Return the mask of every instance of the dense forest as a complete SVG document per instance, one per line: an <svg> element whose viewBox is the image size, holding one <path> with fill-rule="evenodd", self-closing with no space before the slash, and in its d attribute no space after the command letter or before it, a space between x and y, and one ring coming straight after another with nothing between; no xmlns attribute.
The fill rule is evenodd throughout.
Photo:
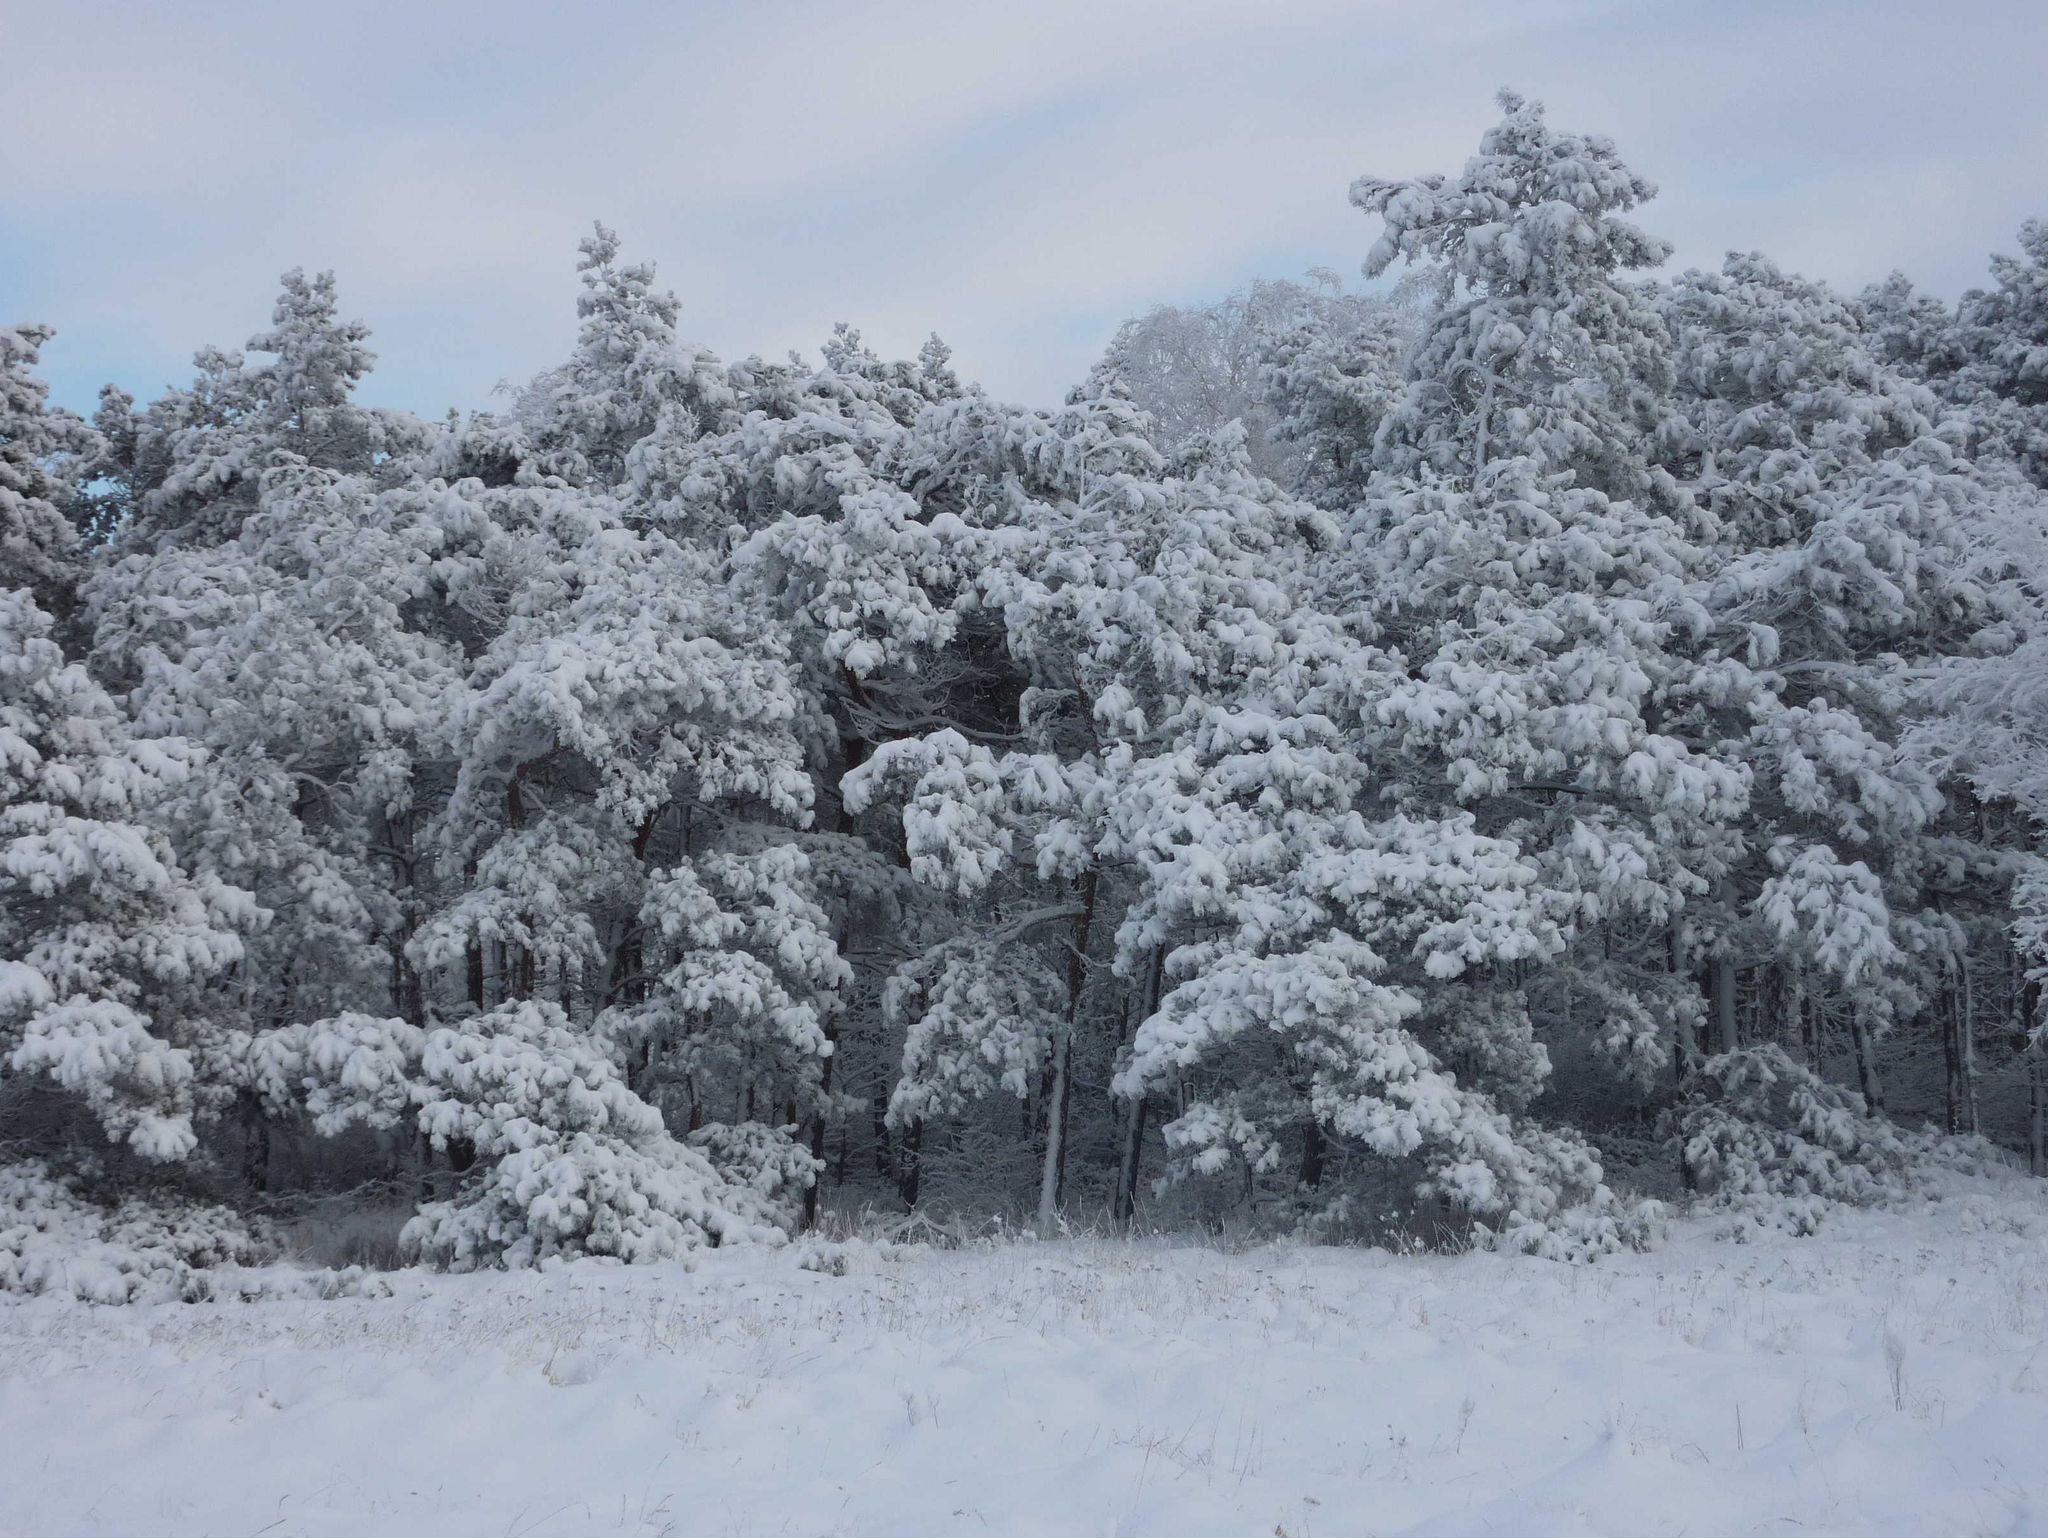
<svg viewBox="0 0 2048 1538"><path fill-rule="evenodd" d="M1833 1203L1878 1201L1926 1163L2048 1162L2048 862L2048 226L2032 223L1956 306L1892 280L1852 296L1751 253L1678 274L1636 212L1655 192L1614 147L1509 94L1460 172L1355 182L1366 288L1325 276L1135 318L1057 409L1005 405L958 377L942 342L887 362L842 326L813 358L722 360L688 341L687 309L601 225L582 243L574 352L489 411L430 421L371 405L373 354L328 274L286 273L269 327L146 405L110 388L90 421L51 406L37 372L47 327L0 328L0 1232L70 1223L199 1263L249 1255L306 1203L390 1214L399 1254L460 1269L587 1253L649 1260L868 1212L871 1221L1230 1228L1489 1244L1571 1259L1651 1242L1662 1201L1806 1229ZM25 1246L0 1242L0 1288L46 1286Z"/></svg>

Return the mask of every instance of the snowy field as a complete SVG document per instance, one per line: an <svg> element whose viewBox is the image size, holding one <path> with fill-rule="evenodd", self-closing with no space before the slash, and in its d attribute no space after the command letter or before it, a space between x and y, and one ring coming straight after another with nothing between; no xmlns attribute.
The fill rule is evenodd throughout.
<svg viewBox="0 0 2048 1538"><path fill-rule="evenodd" d="M802 1269L799 1252L713 1256L696 1270L591 1266L456 1278L400 1273L390 1299L97 1308L48 1298L0 1303L0 1530L30 1538L105 1536L563 1538L569 1535L1284 1535L1900 1535L2048 1533L2048 1209L2022 1194L1957 1196L1912 1215L1841 1214L1819 1238L1732 1244L1689 1222L1663 1250L1576 1269L1522 1258L1271 1247L1233 1253L1161 1242L1070 1241L955 1250L844 1248L845 1275Z"/></svg>

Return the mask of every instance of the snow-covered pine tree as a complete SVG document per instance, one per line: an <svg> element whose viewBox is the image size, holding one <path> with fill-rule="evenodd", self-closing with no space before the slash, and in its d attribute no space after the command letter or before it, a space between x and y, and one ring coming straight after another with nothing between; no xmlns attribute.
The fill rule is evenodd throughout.
<svg viewBox="0 0 2048 1538"><path fill-rule="evenodd" d="M1937 297L1917 290L1907 275L1896 270L1879 283L1868 285L1857 298L1855 305L1869 349L1878 360L1923 381L1945 376L1953 368L1954 319L1951 310Z"/></svg>
<svg viewBox="0 0 2048 1538"><path fill-rule="evenodd" d="M418 983L404 968L403 947L417 908L414 765L426 738L442 719L460 653L444 639L415 629L407 612L425 594L432 529L410 520L406 498L382 499L361 477L315 468L288 455L263 474L254 507L231 540L113 557L91 583L100 663L130 688L130 699L149 730L181 733L208 745L209 767L167 811L191 863L253 888L279 918L253 949L244 999L252 1031L360 1007L400 1010L419 1024Z"/></svg>
<svg viewBox="0 0 2048 1538"><path fill-rule="evenodd" d="M1647 1081L1693 1033L1702 1008L1676 943L1682 914L1726 875L1730 828L1747 806L1748 769L1679 731L1675 714L1730 667L1708 651L1708 616L1692 590L1707 561L1692 500L1649 455L1672 382L1668 336L1648 293L1628 273L1662 260L1666 247L1619 216L1653 193L1603 138L1554 131L1538 106L1504 94L1505 115L1458 177L1359 181L1353 199L1388 221L1367 270L1407 257L1436 263L1445 287L1408 359L1406 385L1377 437L1378 476L1351 526L1352 559L1333 573L1327 603L1362 615L1392 664L1330 708L1394 808L1432 821L1464 816L1531 866L1541 912L1558 937L1547 965L1485 971L1425 1001L1461 1041L1474 1029L1586 1042L1627 1073Z"/></svg>
<svg viewBox="0 0 2048 1538"><path fill-rule="evenodd" d="M1960 301L1943 360L1955 369L1944 383L1951 396L1976 414L1986 449L2011 456L2037 486L2048 487L2048 220L2028 220L2019 230L2019 255L1994 255L1992 262L1993 288L1967 292Z"/></svg>
<svg viewBox="0 0 2048 1538"><path fill-rule="evenodd" d="M759 1152L824 1109L828 1030L845 974L798 835L812 819L803 698L780 626L736 595L721 559L729 546L714 497L678 507L706 488L664 479L733 392L716 360L674 340L674 297L653 290L650 270L618 265L616 241L604 231L585 244L583 322L573 359L522 394L509 421L455 423L423 458L433 475L413 511L439 531L426 587L442 597L463 661L436 738L455 778L419 832L437 896L405 950L425 979L428 1014L485 1035L512 1005L552 1010L549 1043L574 1035L611 1062L673 1136L730 1127L706 1146L751 1149L750 1163L808 1177L808 1162Z"/></svg>
<svg viewBox="0 0 2048 1538"><path fill-rule="evenodd" d="M580 244L579 332L570 361L544 373L520 391L512 417L537 452L538 466L574 485L622 486L645 478L647 455L665 438L691 439L717 426L737 401L725 368L708 350L682 341L674 329L681 309L674 293L657 288L651 264L621 262L619 236L601 223Z"/></svg>
<svg viewBox="0 0 2048 1538"><path fill-rule="evenodd" d="M145 1160L182 1160L198 1146L198 1126L221 1106L199 1063L219 1042L217 981L243 954L242 935L263 918L246 893L182 867L162 829L161 808L167 789L193 773L200 754L182 740L137 735L115 700L52 640L53 623L24 588L0 591L0 1082L11 1127L51 1129L49 1119L32 1116L22 1097L36 1086L54 1087Z"/></svg>
<svg viewBox="0 0 2048 1538"><path fill-rule="evenodd" d="M268 356L251 362L244 353L205 348L195 358L198 376L189 388L174 390L138 412L126 412L119 393L105 397L97 422L111 449L98 466L102 475L121 484L119 503L130 511L117 536L124 550L214 545L232 539L258 503L263 472L288 453L320 468L360 472L419 444L419 424L402 413L364 408L351 397L374 362L363 323L340 320L334 277L328 272L310 278L296 268L284 275L269 329L250 338L247 351Z"/></svg>
<svg viewBox="0 0 2048 1538"><path fill-rule="evenodd" d="M146 730L183 735L206 746L208 764L163 804L162 823L190 868L250 889L277 919L257 938L224 1009L235 1025L208 1079L241 1102L247 1178L260 1185L269 1179L271 1128L248 1066L264 1033L347 1010L397 1011L422 1024L420 988L404 949L420 913L415 768L427 727L441 723L460 647L419 623L440 531L406 487L425 428L401 414L361 407L351 394L372 363L363 325L338 319L332 277L286 273L271 327L249 343L266 361L204 352L200 384L134 412L113 401L101 412L110 436L101 471L117 480L125 520L111 527L86 595L95 635L94 664L124 689Z"/></svg>
<svg viewBox="0 0 2048 1538"><path fill-rule="evenodd" d="M977 596L980 576L1009 568L1002 541L1023 538L1015 480L1072 472L1057 451L1040 470L1026 463L1047 435L1035 419L962 391L935 341L912 363L885 363L844 326L824 346L822 367L748 359L725 371L734 396L726 410L669 411L630 453L630 519L716 558L760 621L786 637L801 710L793 725L821 784L819 829L798 835L812 890L838 941L863 951L868 963L838 991L857 1003L837 1029L858 1052L857 1085L877 1100L877 1136L892 1137L882 1115L901 1050L884 1009L882 980L897 963L960 926L948 893L906 883L887 818L863 821L838 792L839 779L894 741L950 731L975 741L1013 741L1023 680L1007 653L1000 608ZM897 1124L896 1149L877 1149L914 1192L920 1131ZM811 1147L822 1152L827 1117L845 1114L842 1088L810 1120ZM826 1092L838 1067L836 1053L817 1089Z"/></svg>
<svg viewBox="0 0 2048 1538"><path fill-rule="evenodd" d="M1101 870L1106 750L1129 721L1146 719L1127 687L1132 584L1143 579L1136 548L1162 508L1161 459L1131 404L1106 369L1056 413L1033 413L970 400L936 408L918 422L918 483L930 506L947 508L935 526L960 577L942 598L995 689L955 693L948 706L958 724L877 744L843 780L845 803L857 816L885 802L894 812L912 878L979 910L965 935L938 929L928 947L902 965L884 993L885 1024L903 1035L902 1076L891 1096L890 1122L921 1146L925 1121L1002 1088L1036 1109L1038 1223L1048 1228L1065 1202L1079 1064L1106 1061L1114 1046L1102 1029L1123 1016L1103 995L1096 959L1114 901Z"/></svg>
<svg viewBox="0 0 2048 1538"><path fill-rule="evenodd" d="M1997 594L2001 619L1966 654L1944 657L1922 674L1908 746L1939 772L1975 792L1977 827L1999 834L2011 852L2003 903L1989 907L1983 919L2004 925L2019 968L1999 964L2008 958L1993 952L1990 965L1960 972L1961 1018L1951 1029L1966 1053L1973 1046L1971 1026L1981 1024L1985 1043L2017 1052L2026 1087L2026 1138L2032 1170L2048 1174L2048 928L2048 855L2039 833L2048 820L2048 501L2014 470L2008 473L2003 495L1969 530L1973 552L1967 571ZM1964 1110L1975 1112L1968 1058L1950 1072L1962 1081ZM2018 983L2000 999L2000 979Z"/></svg>
<svg viewBox="0 0 2048 1538"><path fill-rule="evenodd" d="M1523 457L1547 472L1570 471L1579 487L1672 509L1674 495L1643 455L1642 442L1660 419L1671 381L1667 335L1652 303L1625 275L1661 264L1671 248L1619 216L1654 196L1656 188L1621 161L1610 139L1553 130L1541 105L1503 91L1503 115L1457 177L1435 175L1404 181L1362 176L1352 185L1352 202L1386 223L1364 266L1375 277L1402 260L1431 269L1440 294L1406 362L1406 387L1388 412L1375 448L1378 469L1412 479L1425 472L1476 487L1493 461Z"/></svg>
<svg viewBox="0 0 2048 1538"><path fill-rule="evenodd" d="M1101 365L1122 382L1134 404L1151 418L1163 447L1175 449L1239 424L1252 470L1277 484L1330 509L1355 503L1372 469L1367 446L1401 382L1400 363L1429 285L1427 272L1412 274L1390 296L1345 290L1337 274L1317 269L1306 282L1259 280L1209 305L1158 306L1124 323L1105 352Z"/></svg>
<svg viewBox="0 0 2048 1538"><path fill-rule="evenodd" d="M2010 489L1977 473L1959 451L1967 434L1930 391L1881 360L1856 308L1754 254L1730 256L1719 273L1687 272L1670 289L1665 310L1676 339L1679 384L1666 461L1712 517L1717 564L1701 589L1730 662L1690 704L1689 732L1715 739L1754 773L1749 815L1729 833L1735 845L1727 876L1687 920L1693 946L1708 956L1715 1051L1776 1039L1820 1069L1822 1048L1839 1036L1864 1097L1883 1104L1875 1044L1899 1021L1940 1017L1952 1071L1950 1117L1959 1118L1969 967L1998 931L1982 904L1998 905L2009 862L1972 819L1956 817L1925 760L1901 750L1915 673L1932 659L1964 653L1995 612L1993 593L1970 573L1970 535Z"/></svg>
<svg viewBox="0 0 2048 1538"><path fill-rule="evenodd" d="M1271 436L1292 450L1291 488L1327 510L1349 509L1361 501L1374 470L1372 450L1381 423L1402 388L1402 361L1412 338L1422 286L1404 283L1405 304L1334 290L1316 294L1298 310L1291 325L1274 328L1265 338L1262 353L1264 401L1273 421Z"/></svg>
<svg viewBox="0 0 2048 1538"><path fill-rule="evenodd" d="M33 372L42 347L55 332L44 325L0 326L0 582L26 588L41 609L60 618L69 617L83 569L78 534L64 508L77 491L63 482L59 464L75 467L95 454L98 447L93 431L75 417L49 407L47 385Z"/></svg>
<svg viewBox="0 0 2048 1538"><path fill-rule="evenodd" d="M326 1137L357 1127L411 1130L465 1172L451 1195L426 1202L401 1233L401 1246L416 1257L453 1269L531 1265L549 1257L599 1255L634 1262L671 1258L728 1241L780 1242L789 1214L787 1192L732 1183L701 1154L668 1134L659 1111L631 1091L606 1048L550 1002L511 1001L451 1025L424 1030L403 1020L350 1013L270 1031L252 1045L250 1072L268 1110L280 1118L303 1112Z"/></svg>
<svg viewBox="0 0 2048 1538"><path fill-rule="evenodd" d="M990 461L986 480L1016 501L978 584L984 604L1001 599L1007 647L1024 667L1019 749L998 750L951 731L880 747L847 784L857 810L890 791L914 873L944 888L1001 895L973 938L948 939L900 972L889 1002L909 1034L897 1116L956 1110L973 1096L1043 1086L1041 1220L1057 1205L1064 1053L1096 1053L1119 1014L1137 1023L1115 1082L1134 1109L1122 1135L1116 1206L1125 1211L1142 1111L1153 1099L1177 1105L1164 1130L1175 1170L1269 1172L1297 1145L1312 1178L1326 1136L1333 1160L1415 1158L1412 1180L1517 1227L1554 1220L1562 1200L1598 1191L1598 1166L1570 1144L1522 1127L1486 1094L1464 1091L1402 1025L1418 1006L1405 981L1540 949L1544 919L1499 911L1503 892L1529 880L1491 867L1514 853L1455 828L1364 819L1361 768L1307 703L1314 688L1376 666L1336 625L1295 603L1310 569L1337 539L1330 520L1257 479L1231 433L1193 443L1170 463L1147 457L1117 423L1118 393L1108 378L1042 425L1018 418ZM1120 909L1111 970L1122 989L1087 995L1086 947ZM1033 950L1069 922L1067 986ZM1377 889L1375 860L1386 866L1399 899ZM1437 880L1419 870L1438 847Z"/></svg>

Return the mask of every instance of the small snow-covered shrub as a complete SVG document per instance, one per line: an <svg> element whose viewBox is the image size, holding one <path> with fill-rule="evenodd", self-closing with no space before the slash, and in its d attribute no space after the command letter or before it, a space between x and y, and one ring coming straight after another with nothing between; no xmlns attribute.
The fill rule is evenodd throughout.
<svg viewBox="0 0 2048 1538"><path fill-rule="evenodd" d="M1667 1227L1668 1208L1657 1200L1625 1200L1602 1186L1592 1198L1536 1219L1512 1212L1498 1229L1482 1229L1479 1236L1484 1247L1570 1263L1587 1263L1624 1250L1648 1250L1660 1241Z"/></svg>
<svg viewBox="0 0 2048 1538"><path fill-rule="evenodd" d="M420 1066L425 1091L419 1124L438 1148L461 1142L485 1161L453 1200L426 1204L401 1233L405 1252L460 1271L487 1265L526 1266L554 1256L599 1255L635 1262L664 1259L735 1240L780 1243L785 1236L769 1203L755 1188L728 1180L699 1152L669 1137L658 1111L634 1093L596 1042L572 1030L558 1005L519 1000L426 1036Z"/></svg>
<svg viewBox="0 0 2048 1538"><path fill-rule="evenodd" d="M866 1234L851 1234L841 1239L830 1239L812 1232L794 1242L790 1253L798 1269L828 1276L843 1277L857 1270L872 1269L875 1264L901 1262L915 1257L931 1247L917 1242L900 1243Z"/></svg>
<svg viewBox="0 0 2048 1538"><path fill-rule="evenodd" d="M494 1264L517 1269L555 1257L604 1256L632 1263L669 1259L730 1242L781 1243L786 1236L767 1208L744 1189L729 1185L700 1154L662 1135L639 1146L599 1134L575 1133L560 1139L545 1138L484 1168L453 1201L425 1204L400 1235L403 1249L419 1258L460 1272Z"/></svg>
<svg viewBox="0 0 2048 1538"><path fill-rule="evenodd" d="M456 1269L533 1265L546 1258L596 1254L627 1261L657 1260L740 1239L780 1242L790 1199L816 1178L814 1161L783 1132L755 1124L703 1128L695 1148L670 1137L658 1110L630 1088L601 1041L574 1029L558 1004L542 1001L512 1001L453 1025L424 1032L401 1021L350 1014L270 1033L242 1046L249 1086L273 1109L303 1108L320 1132L395 1126L410 1116L433 1146L475 1166L453 1199L425 1204L399 1233L400 1254Z"/></svg>
<svg viewBox="0 0 2048 1538"><path fill-rule="evenodd" d="M2008 1181L2025 1170L2022 1163L2014 1153L1977 1134L1946 1134L1930 1126L1916 1130L1900 1129L1898 1135L1908 1151L1909 1168L1921 1183L1942 1172L1974 1180Z"/></svg>
<svg viewBox="0 0 2048 1538"><path fill-rule="evenodd" d="M701 1153L726 1180L746 1188L778 1207L793 1206L815 1183L823 1165L795 1139L795 1127L773 1127L757 1122L709 1123L688 1134L686 1144Z"/></svg>
<svg viewBox="0 0 2048 1538"><path fill-rule="evenodd" d="M379 1129L394 1126L419 1102L417 1066L424 1047L424 1032L403 1020L347 1012L328 1019L296 1023L260 1034L238 1033L231 1039L226 1054L231 1080L255 1095L268 1112L281 1117L303 1108L317 1133L332 1137L356 1125Z"/></svg>
<svg viewBox="0 0 2048 1538"><path fill-rule="evenodd" d="M208 1270L241 1267L270 1257L276 1250L274 1235L229 1209L163 1195L125 1197L112 1207L98 1205L82 1194L74 1183L37 1160L0 1164L0 1292L66 1295L97 1303L199 1299L215 1294Z"/></svg>
<svg viewBox="0 0 2048 1538"><path fill-rule="evenodd" d="M831 1276L845 1276L849 1269L849 1253L847 1244L810 1237L800 1242L796 1248L796 1261L799 1269Z"/></svg>
<svg viewBox="0 0 2048 1538"><path fill-rule="evenodd" d="M562 1009L552 1002L514 1001L426 1035L417 1070L423 1082L420 1126L438 1148L462 1141L482 1156L506 1155L576 1131L598 1133L628 1141L660 1135L663 1126L658 1111L631 1090L599 1043L572 1029Z"/></svg>
<svg viewBox="0 0 2048 1538"><path fill-rule="evenodd" d="M1825 1081L1771 1044L1706 1058L1695 1071L1675 1116L1682 1160L1700 1193L1714 1205L1746 1214L1760 1224L1811 1234L1832 1205L1877 1206L1905 1194L1910 1185L1917 1147L1893 1123L1870 1114L1861 1095Z"/></svg>

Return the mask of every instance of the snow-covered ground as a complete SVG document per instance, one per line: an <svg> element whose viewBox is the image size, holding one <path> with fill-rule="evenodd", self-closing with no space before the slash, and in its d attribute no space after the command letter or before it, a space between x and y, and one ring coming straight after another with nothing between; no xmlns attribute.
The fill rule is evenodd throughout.
<svg viewBox="0 0 2048 1538"><path fill-rule="evenodd" d="M0 1530L9 1534L557 1538L573 1535L1282 1535L1894 1535L2048 1533L2048 1218L2038 1198L1977 1194L1908 1215L1840 1215L1819 1238L1731 1244L1687 1223L1664 1249L1583 1268L1484 1254L1444 1257L1279 1246L1232 1252L1160 1242L1067 1241L899 1254L851 1246L844 1276L801 1269L797 1253L713 1255L696 1270L597 1266L455 1278L399 1274L392 1298L98 1308L48 1298L0 1304Z"/></svg>

